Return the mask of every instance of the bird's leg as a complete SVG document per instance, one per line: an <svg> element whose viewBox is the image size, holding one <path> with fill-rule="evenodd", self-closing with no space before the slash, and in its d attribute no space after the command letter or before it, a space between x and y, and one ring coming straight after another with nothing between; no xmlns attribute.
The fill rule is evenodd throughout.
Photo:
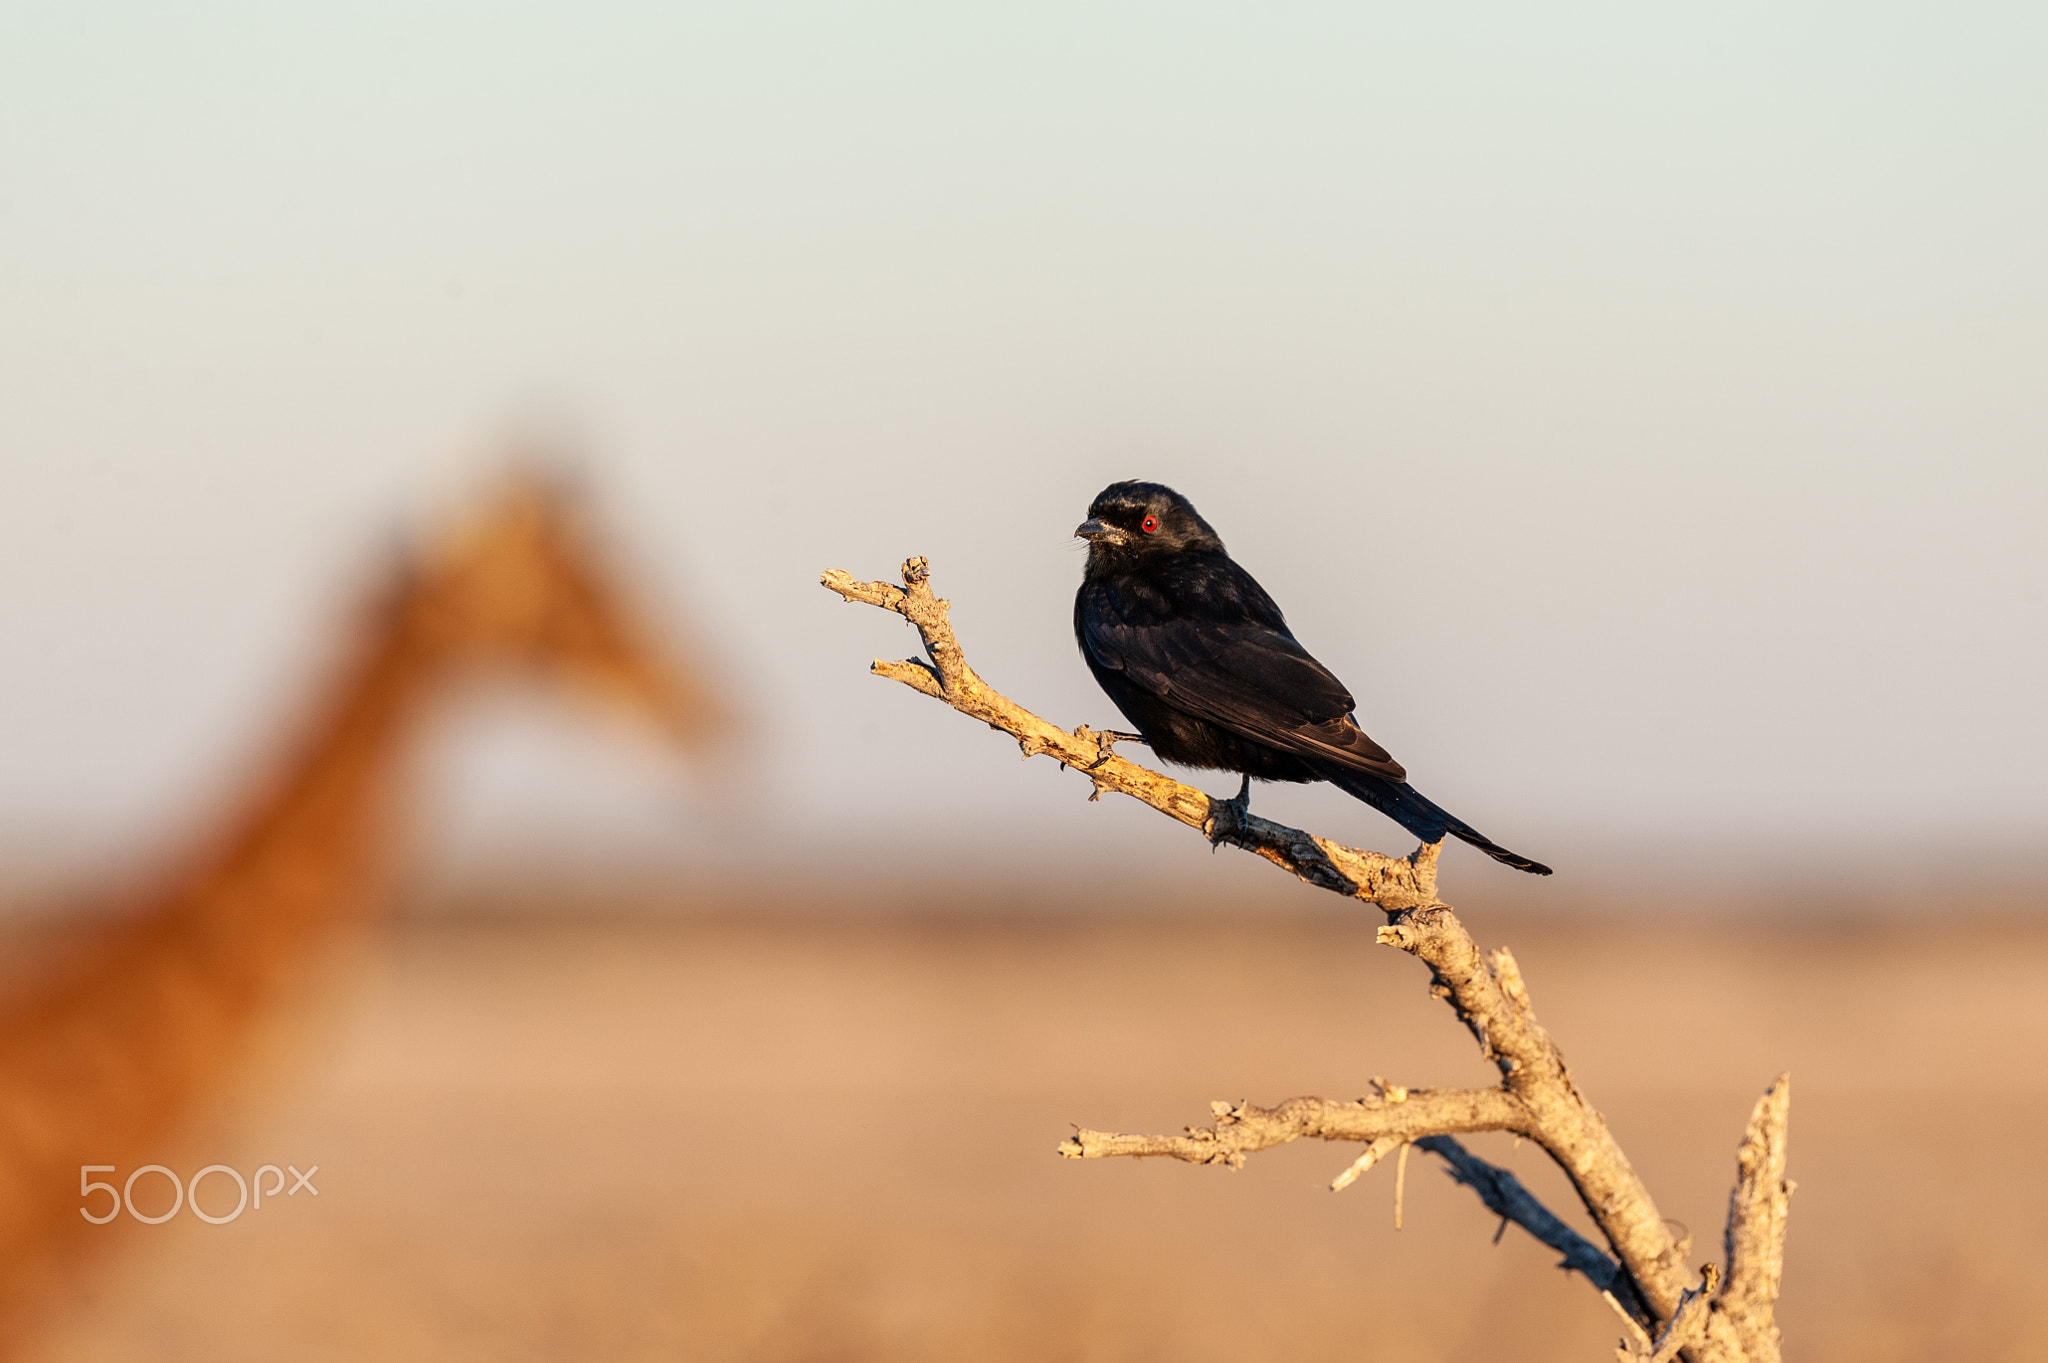
<svg viewBox="0 0 2048 1363"><path fill-rule="evenodd" d="M1245 772L1238 795L1228 800L1218 801L1211 797L1212 812L1203 829L1213 844L1229 834L1239 831L1247 826L1249 818L1249 799L1251 775ZM1228 827L1216 817L1215 809L1219 806L1229 811Z"/></svg>
<svg viewBox="0 0 2048 1363"><path fill-rule="evenodd" d="M1141 734L1111 730L1101 731L1092 731L1085 724L1076 729L1076 736L1093 740L1099 753L1098 760L1090 766L1098 766L1109 757L1113 755L1113 745L1121 741L1145 742Z"/></svg>

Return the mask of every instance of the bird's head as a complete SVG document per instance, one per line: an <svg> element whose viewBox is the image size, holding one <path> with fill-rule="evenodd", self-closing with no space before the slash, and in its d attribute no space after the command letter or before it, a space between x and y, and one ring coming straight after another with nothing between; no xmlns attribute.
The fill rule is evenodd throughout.
<svg viewBox="0 0 2048 1363"><path fill-rule="evenodd" d="M1095 498L1089 509L1089 518L1076 528L1075 535L1089 541L1088 572L1134 568L1189 551L1223 552L1221 540L1185 497L1163 484L1129 480L1111 484Z"/></svg>

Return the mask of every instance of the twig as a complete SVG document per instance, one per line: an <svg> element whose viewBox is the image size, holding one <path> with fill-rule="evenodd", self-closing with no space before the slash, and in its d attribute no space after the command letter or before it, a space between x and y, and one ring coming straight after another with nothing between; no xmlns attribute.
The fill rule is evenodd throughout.
<svg viewBox="0 0 2048 1363"><path fill-rule="evenodd" d="M1353 848L1249 814L1240 807L1114 755L1111 736L1080 727L1070 734L991 689L969 668L949 621L948 603L931 594L927 561L914 557L903 566L901 588L828 570L821 583L842 597L899 613L916 626L930 660L875 661L873 669L1014 737L1027 758L1040 753L1083 772L1095 789L1128 794L1220 843L1241 847L1318 887L1378 906L1390 916L1377 941L1407 951L1431 969L1432 993L1449 1003L1502 1076L1498 1087L1489 1090L1395 1092L1390 1086L1356 1104L1297 1097L1268 1110L1248 1103L1212 1103L1216 1125L1177 1136L1121 1135L1079 1129L1059 1150L1073 1158L1162 1156L1239 1168L1250 1153L1302 1137L1367 1142L1369 1150L1332 1184L1343 1187L1378 1158L1371 1152L1386 1140L1406 1144L1467 1131L1504 1130L1536 1140L1562 1169L1613 1251L1611 1259L1586 1244L1592 1258L1551 1238L1550 1222L1577 1238L1514 1182L1533 1212L1505 1194L1506 1183L1458 1177L1486 1197L1482 1182L1528 1217L1494 1207L1557 1249L1583 1261L1587 1276L1604 1273L1625 1310L1666 1326L1654 1347L1688 1348L1704 1363L1738 1363L1777 1355L1747 1354L1744 1340L1768 1331L1782 1248L1782 1194L1771 1204L1770 1161L1782 1175L1784 1083L1780 1080L1777 1125L1744 1142L1745 1167L1763 1170L1730 1225L1731 1247L1740 1221L1745 1256L1741 1305L1697 1306L1707 1295L1691 1287L1684 1252L1598 1112L1578 1093L1560 1051L1538 1022L1519 968L1505 948L1484 956L1451 909L1437 898L1438 844L1424 844L1405 859Z"/></svg>
<svg viewBox="0 0 2048 1363"><path fill-rule="evenodd" d="M1403 1228L1403 1207L1405 1187L1405 1173L1409 1153L1413 1143L1405 1142L1401 1145L1396 1170L1394 1209L1394 1228L1397 1232Z"/></svg>
<svg viewBox="0 0 2048 1363"><path fill-rule="evenodd" d="M1633 1339L1625 1339L1615 1352L1619 1363L1671 1363L1683 1350L1701 1343L1710 1318L1710 1303L1720 1276L1717 1265L1709 1264L1703 1267L1700 1285L1685 1292L1676 1311L1654 1341L1645 1343L1639 1330Z"/></svg>
<svg viewBox="0 0 2048 1363"><path fill-rule="evenodd" d="M1295 1097L1268 1109L1249 1103L1212 1102L1213 1127L1188 1129L1181 1136L1117 1134L1081 1129L1060 1144L1057 1152L1068 1158L1167 1157L1194 1163L1241 1167L1248 1155L1302 1138L1400 1144L1447 1131L1463 1132L1517 1129L1527 1118L1512 1096L1499 1089L1433 1091L1414 1089L1398 1103L1373 1094L1351 1103L1314 1097Z"/></svg>
<svg viewBox="0 0 2048 1363"><path fill-rule="evenodd" d="M1395 1137L1385 1136L1373 1141L1366 1150L1332 1180L1329 1186L1332 1192L1340 1191L1347 1187L1398 1146L1405 1150L1406 1144Z"/></svg>
<svg viewBox="0 0 2048 1363"><path fill-rule="evenodd" d="M1629 1333L1624 1338L1616 1353L1626 1356L1625 1352L1632 1346L1646 1353L1654 1347L1654 1341L1639 1322L1611 1291L1602 1291L1602 1298L1618 1316Z"/></svg>

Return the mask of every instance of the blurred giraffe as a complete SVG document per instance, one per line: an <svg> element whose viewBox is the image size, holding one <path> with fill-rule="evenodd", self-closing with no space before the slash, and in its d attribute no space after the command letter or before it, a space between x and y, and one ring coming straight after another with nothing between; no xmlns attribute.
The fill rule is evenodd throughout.
<svg viewBox="0 0 2048 1363"><path fill-rule="evenodd" d="M406 741L439 686L460 672L492 666L544 673L641 713L686 747L704 748L725 728L725 710L705 684L665 664L602 574L561 498L531 479L513 482L480 514L401 570L363 627L354 651L277 766L213 844L94 937L72 960L0 1006L0 1349L24 1323L25 1299L87 1244L94 1230L79 1217L79 1165L116 1162L124 1171L162 1157L162 1144L220 1088L265 1013L290 997L336 929L373 911L389 804Z"/></svg>

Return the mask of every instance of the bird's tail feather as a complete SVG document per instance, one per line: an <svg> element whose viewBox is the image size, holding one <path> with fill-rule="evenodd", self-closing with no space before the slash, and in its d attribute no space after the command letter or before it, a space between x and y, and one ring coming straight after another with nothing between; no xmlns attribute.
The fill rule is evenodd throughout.
<svg viewBox="0 0 2048 1363"><path fill-rule="evenodd" d="M1458 838L1508 866L1537 875L1551 875L1551 868L1496 844L1407 785L1347 767L1317 763L1318 772L1329 781L1401 824L1407 831L1426 842L1439 842L1446 834Z"/></svg>

